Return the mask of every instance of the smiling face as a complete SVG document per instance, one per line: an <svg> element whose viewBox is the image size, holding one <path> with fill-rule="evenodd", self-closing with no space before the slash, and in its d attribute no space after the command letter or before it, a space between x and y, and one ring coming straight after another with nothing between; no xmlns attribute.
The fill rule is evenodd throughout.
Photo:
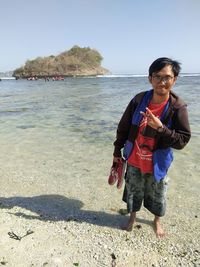
<svg viewBox="0 0 200 267"><path fill-rule="evenodd" d="M154 90L154 98L159 98L163 100L167 99L169 96L170 91L173 86L174 85L177 78L177 77L174 76L171 65L167 65L158 72L153 73L152 76L149 76L149 82L151 83Z"/></svg>

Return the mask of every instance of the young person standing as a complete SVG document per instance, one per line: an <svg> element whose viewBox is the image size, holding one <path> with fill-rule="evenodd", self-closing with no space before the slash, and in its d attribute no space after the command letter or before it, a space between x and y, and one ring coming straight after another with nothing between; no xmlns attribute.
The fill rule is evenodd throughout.
<svg viewBox="0 0 200 267"><path fill-rule="evenodd" d="M180 71L180 63L171 59L163 57L155 60L149 68L149 81L152 86L151 90L139 93L131 100L124 113L118 125L116 140L114 143L115 148L113 153L114 157L113 161L116 162L122 159L121 150L123 147L123 156L127 161L127 171L125 177L125 187L123 196L123 200L127 203L127 209L130 214L129 220L127 224L123 229L129 231L131 231L136 218L136 212L139 211L143 202L145 207L155 216L154 221L156 236L163 237L165 233L161 224L161 217L164 216L166 208L167 172L172 162L173 158L172 148L177 149L182 149L188 142L191 135L186 104L172 90Z"/></svg>

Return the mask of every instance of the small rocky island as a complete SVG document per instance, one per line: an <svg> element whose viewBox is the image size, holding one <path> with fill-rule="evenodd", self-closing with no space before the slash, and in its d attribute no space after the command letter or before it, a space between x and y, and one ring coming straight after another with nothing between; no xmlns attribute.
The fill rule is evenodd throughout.
<svg viewBox="0 0 200 267"><path fill-rule="evenodd" d="M28 79L49 78L57 78L62 79L65 77L74 77L103 75L109 72L109 71L101 66L101 63L103 59L101 55L97 50L86 47L82 48L78 46L74 46L69 50L63 52L56 56L52 55L47 57L39 57L35 59L26 61L25 65L21 67L14 70L13 75L16 79L24 78Z"/></svg>

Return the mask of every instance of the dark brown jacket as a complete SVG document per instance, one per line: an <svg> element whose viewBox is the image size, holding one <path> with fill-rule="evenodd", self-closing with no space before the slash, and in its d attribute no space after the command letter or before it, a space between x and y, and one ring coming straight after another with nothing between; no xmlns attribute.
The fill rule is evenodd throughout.
<svg viewBox="0 0 200 267"><path fill-rule="evenodd" d="M167 112L163 121L164 130L161 134L156 132L156 148L154 149L166 148L170 147L176 149L182 149L188 142L191 136L190 126L189 124L188 117L187 106L182 99L178 97L175 93L171 91L170 94L169 107ZM134 143L138 133L138 126L132 124L132 118L138 104L139 104L145 93L146 92L141 92L134 97L130 102L127 107L118 125L116 139L114 143L115 148L113 155L116 157L121 157L121 150L124 146L126 139ZM167 126L171 119L171 124L169 129Z"/></svg>

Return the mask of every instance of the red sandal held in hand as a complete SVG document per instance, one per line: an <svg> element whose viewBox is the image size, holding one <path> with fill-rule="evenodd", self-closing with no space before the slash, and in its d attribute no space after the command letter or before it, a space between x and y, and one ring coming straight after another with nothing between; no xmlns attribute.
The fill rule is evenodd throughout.
<svg viewBox="0 0 200 267"><path fill-rule="evenodd" d="M109 185L114 185L116 182L117 180L117 188L120 189L122 187L123 181L125 170L126 163L125 160L122 159L117 162L113 162L113 164L111 168L110 173L108 180Z"/></svg>

